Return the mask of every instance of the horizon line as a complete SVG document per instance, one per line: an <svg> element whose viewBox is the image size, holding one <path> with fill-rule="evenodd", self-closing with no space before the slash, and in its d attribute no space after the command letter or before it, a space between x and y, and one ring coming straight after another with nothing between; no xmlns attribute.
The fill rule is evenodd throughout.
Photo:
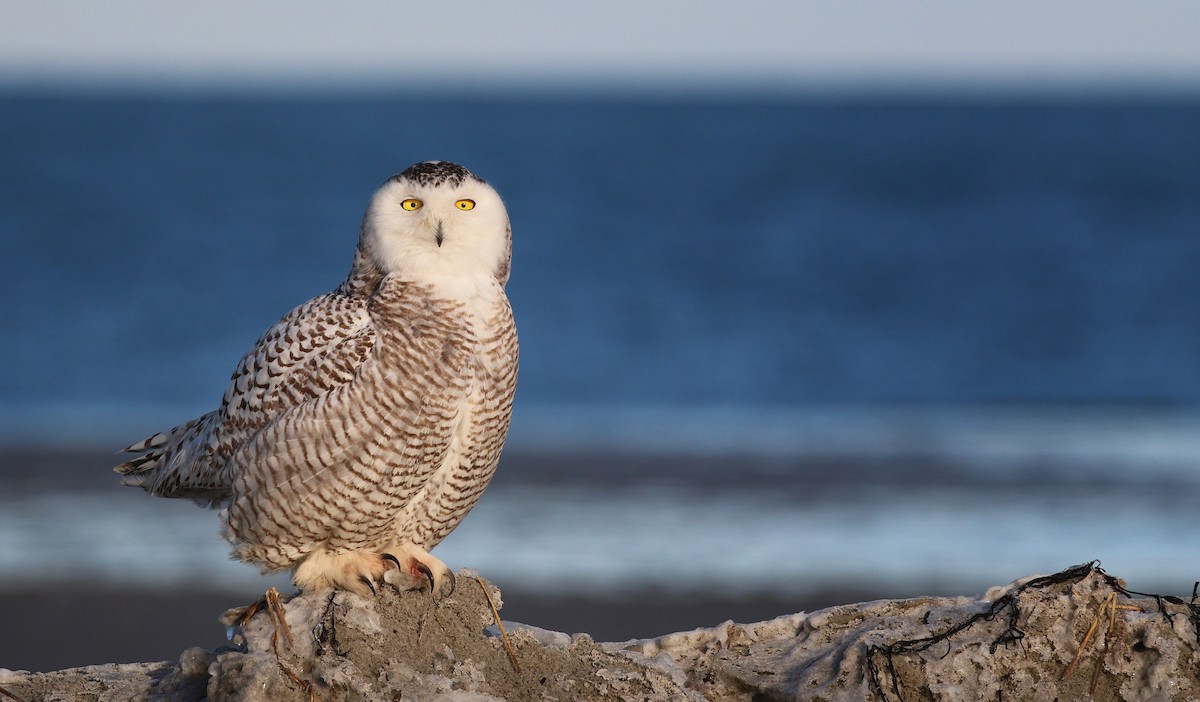
<svg viewBox="0 0 1200 702"><path fill-rule="evenodd" d="M826 96L830 97L889 96L1006 98L1171 97L1200 97L1200 76L1139 73L1102 75L1091 72L1013 73L844 72L835 76L806 73L773 74L728 72L718 75L691 72L632 74L609 71L472 74L452 72L416 80L394 76L386 72L324 71L263 71L236 74L225 71L174 70L133 72L109 69L85 71L53 70L8 70L0 66L0 91L196 94L232 94L251 93L266 97L315 93L366 94L409 92L421 96L479 97L536 96L549 94L647 97L706 96Z"/></svg>

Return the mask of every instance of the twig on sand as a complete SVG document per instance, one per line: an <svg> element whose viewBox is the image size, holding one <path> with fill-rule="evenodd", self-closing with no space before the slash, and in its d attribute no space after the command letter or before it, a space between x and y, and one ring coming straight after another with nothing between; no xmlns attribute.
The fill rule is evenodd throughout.
<svg viewBox="0 0 1200 702"><path fill-rule="evenodd" d="M515 670L518 674L522 671L514 649L505 630L497 609L481 577L475 576L493 613L495 620L507 649Z"/></svg>
<svg viewBox="0 0 1200 702"><path fill-rule="evenodd" d="M1062 680L1071 675L1100 623L1104 619L1107 611L1109 621L1108 631L1105 638L1103 655L1106 655L1116 630L1116 614L1118 610L1143 612L1140 607L1130 604L1117 603L1117 592L1112 592L1102 603L1099 608L1095 619L1087 631L1074 658L1061 676ZM1090 691L1094 692L1099 679L1100 668L1098 667L1091 683Z"/></svg>
<svg viewBox="0 0 1200 702"><path fill-rule="evenodd" d="M318 702L312 682L301 677L286 664L281 653L279 645L281 628L285 635L289 648L294 647L294 639L289 625L286 620L286 614L283 608L279 592L272 586L267 592L264 598L265 606L274 624L271 643L280 671L300 687L307 694L308 702Z"/></svg>

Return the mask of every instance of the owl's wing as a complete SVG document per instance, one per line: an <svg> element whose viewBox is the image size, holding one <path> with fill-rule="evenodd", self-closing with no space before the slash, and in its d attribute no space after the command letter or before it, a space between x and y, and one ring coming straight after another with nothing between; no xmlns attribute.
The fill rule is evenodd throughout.
<svg viewBox="0 0 1200 702"><path fill-rule="evenodd" d="M125 450L139 456L117 467L127 485L140 486L158 496L191 498L210 505L228 498L231 480L223 469L229 457L263 428L288 409L331 392L351 380L372 349L376 335L364 300L337 291L315 298L293 310L270 328L238 363L218 410L132 445Z"/></svg>
<svg viewBox="0 0 1200 702"><path fill-rule="evenodd" d="M372 548L394 536L396 515L423 495L445 488L435 474L453 449L477 366L474 348L462 316L399 284L387 302L389 319L404 319L404 324L380 324L376 343L352 379L327 393L290 407L275 417L231 457L232 497L223 516L227 539L237 544L234 554L245 560L283 568L318 546L334 552Z"/></svg>

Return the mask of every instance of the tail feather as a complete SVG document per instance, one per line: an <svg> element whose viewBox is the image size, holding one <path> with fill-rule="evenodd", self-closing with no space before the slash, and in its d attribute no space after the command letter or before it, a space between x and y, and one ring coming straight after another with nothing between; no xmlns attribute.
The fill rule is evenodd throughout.
<svg viewBox="0 0 1200 702"><path fill-rule="evenodd" d="M136 474L145 473L156 468L160 464L162 456L162 452L153 452L134 458L115 467L114 471L123 475Z"/></svg>
<svg viewBox="0 0 1200 702"><path fill-rule="evenodd" d="M165 432L159 432L147 438L137 442L125 448L122 452L129 453L139 453L164 446L173 439L183 436L209 415L205 415L176 426Z"/></svg>
<svg viewBox="0 0 1200 702"><path fill-rule="evenodd" d="M195 444L204 438L216 413L210 413L164 432L159 432L126 448L125 453L138 454L114 468L115 472L123 476L121 481L123 485L143 488L153 494L168 497L183 497L197 499L207 504L220 497L226 489L209 471L195 464L198 448Z"/></svg>
<svg viewBox="0 0 1200 702"><path fill-rule="evenodd" d="M179 444L188 434L203 418L202 417L174 427L166 432L159 432L147 438L137 442L123 449L122 453L132 453L140 455L115 467L114 471L123 475L134 475L146 473L158 467L168 450ZM142 485L145 481L139 480L135 482L127 482L125 484Z"/></svg>
<svg viewBox="0 0 1200 702"><path fill-rule="evenodd" d="M135 443L123 449L122 452L127 453L136 453L145 451L148 449L159 447L166 443L169 437L178 427L170 431L157 433L150 437Z"/></svg>

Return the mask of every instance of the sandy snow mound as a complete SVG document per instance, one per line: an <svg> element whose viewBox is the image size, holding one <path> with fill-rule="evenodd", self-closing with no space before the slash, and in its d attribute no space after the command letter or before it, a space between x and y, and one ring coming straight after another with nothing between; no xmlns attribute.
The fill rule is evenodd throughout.
<svg viewBox="0 0 1200 702"><path fill-rule="evenodd" d="M501 594L491 584L460 573L458 591L435 604L428 594L387 591L372 599L345 593L293 597L283 605L293 641L289 642L268 611L260 612L235 635L236 649L214 653L193 647L177 663L93 666L49 673L0 670L0 700L285 700L335 702L356 700L679 700L851 700L906 701L984 699L1200 700L1200 603L1134 593L1091 563L1048 576L1026 578L977 598L927 598L877 601L790 615L754 624L733 624L620 643L597 643L585 634L569 635L506 622L512 651L499 636L484 588L498 608Z"/></svg>

